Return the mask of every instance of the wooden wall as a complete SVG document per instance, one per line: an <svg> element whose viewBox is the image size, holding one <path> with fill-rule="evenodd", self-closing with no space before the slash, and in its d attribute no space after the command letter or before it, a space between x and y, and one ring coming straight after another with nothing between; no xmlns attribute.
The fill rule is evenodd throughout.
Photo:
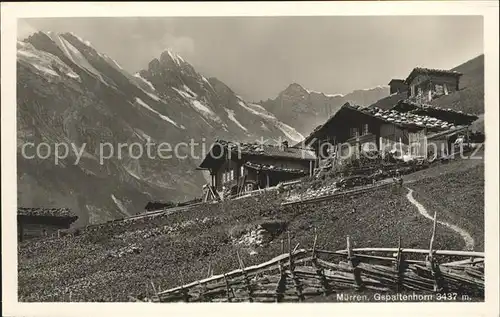
<svg viewBox="0 0 500 317"><path fill-rule="evenodd" d="M446 85L446 89L443 88L443 94L451 94L459 89L459 78L452 76L421 75L419 75L414 78L410 84L409 89L410 98L419 100L423 102L427 102L433 99L432 92L436 92L436 85L440 85L442 86ZM418 95L419 88L421 89L421 95Z"/></svg>
<svg viewBox="0 0 500 317"><path fill-rule="evenodd" d="M308 160L304 160L258 156L248 156L241 160L232 159L225 162L215 172L215 188L220 191L225 184L229 186L235 184L242 177L246 175L246 180L257 181L255 182L261 183L261 186L265 184L264 180L259 179L255 170L244 167L242 172L241 168L246 161L248 161L259 164L270 165L282 168L293 169L299 169L308 172L310 167ZM223 175L225 172L229 172L233 169L234 180L228 182L224 182Z"/></svg>
<svg viewBox="0 0 500 317"><path fill-rule="evenodd" d="M400 93L405 92L408 90L408 84L407 86L404 82L400 82L398 81L396 82L392 82L390 85L390 94Z"/></svg>
<svg viewBox="0 0 500 317"><path fill-rule="evenodd" d="M18 239L21 240L33 238L37 237L50 236L56 234L58 230L62 229L66 229L70 227L71 223L76 220L76 216L72 221L70 218L64 217L38 216L32 216L18 215L17 220L18 235Z"/></svg>

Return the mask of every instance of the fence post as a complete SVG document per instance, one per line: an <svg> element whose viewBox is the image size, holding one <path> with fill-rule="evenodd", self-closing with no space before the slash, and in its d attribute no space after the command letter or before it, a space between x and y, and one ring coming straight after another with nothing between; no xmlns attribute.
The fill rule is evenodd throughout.
<svg viewBox="0 0 500 317"><path fill-rule="evenodd" d="M314 239L312 251L312 259L314 260L316 257L316 250L317 236L316 229L314 226Z"/></svg>
<svg viewBox="0 0 500 317"><path fill-rule="evenodd" d="M405 269L404 262L404 255L402 251L402 245L401 236L399 236L398 250L396 260L397 283L397 291L400 292L402 288L403 282L403 277L404 277L403 273Z"/></svg>
<svg viewBox="0 0 500 317"><path fill-rule="evenodd" d="M197 284L200 289L200 294L199 296L202 300L204 303L206 300L205 294L206 292L206 288L201 284L199 280L198 279Z"/></svg>
<svg viewBox="0 0 500 317"><path fill-rule="evenodd" d="M226 285L226 289L227 297L228 302L231 302L232 300L230 292L232 293L232 294L234 298L234 292L233 292L231 287L230 289L229 283L227 279L227 277L225 273L223 273L223 277Z"/></svg>
<svg viewBox="0 0 500 317"><path fill-rule="evenodd" d="M213 270L211 266L211 262L209 262L208 268L208 272L207 277L211 277L213 274Z"/></svg>
<svg viewBox="0 0 500 317"><path fill-rule="evenodd" d="M350 236L347 236L346 240L347 244L347 256L350 267L353 269L354 281L356 285L356 290L358 290L362 289L363 285L363 283L361 277L361 270L357 267L359 263L359 259L354 256L352 249L350 238Z"/></svg>
<svg viewBox="0 0 500 317"><path fill-rule="evenodd" d="M299 301L302 302L304 299L299 281L294 272L294 267L293 256L294 250L291 249L291 242L290 233L288 230L288 238L289 258L289 265L291 277L294 284Z"/></svg>
<svg viewBox="0 0 500 317"><path fill-rule="evenodd" d="M281 261L277 264L279 265L280 278L275 289L276 297L276 302L281 302L283 298L284 295L283 294L285 288L286 282L286 275L284 271Z"/></svg>
<svg viewBox="0 0 500 317"><path fill-rule="evenodd" d="M248 298L249 302L253 302L252 293L252 289L248 276L247 272L245 270L244 264L239 254L238 249L237 251L237 256L239 261L240 267L241 270L244 276L245 283L247 287L248 294Z"/></svg>
<svg viewBox="0 0 500 317"><path fill-rule="evenodd" d="M312 253L312 264L316 270L316 274L320 277L321 283L323 290L323 296L327 296L329 292L329 287L328 282L324 274L324 272L322 268L318 265L317 258L316 250L317 238L316 228L314 228L314 239Z"/></svg>
<svg viewBox="0 0 500 317"><path fill-rule="evenodd" d="M434 253L433 246L435 238L437 223L437 210L434 215L433 223L433 227L429 248L429 253L426 261L429 268L434 279L434 292L440 292L443 288L440 270L439 268L439 264L437 262L434 257Z"/></svg>

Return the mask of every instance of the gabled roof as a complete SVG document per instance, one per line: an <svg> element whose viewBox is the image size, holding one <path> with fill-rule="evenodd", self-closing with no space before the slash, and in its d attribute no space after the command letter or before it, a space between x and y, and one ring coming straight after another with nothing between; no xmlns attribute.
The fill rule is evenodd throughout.
<svg viewBox="0 0 500 317"><path fill-rule="evenodd" d="M74 215L69 208L27 208L19 207L18 210L18 215L27 216L48 216L55 217L76 218L78 217Z"/></svg>
<svg viewBox="0 0 500 317"><path fill-rule="evenodd" d="M456 71L455 71L436 69L425 68L419 67L415 67L411 72L405 80L405 84L409 84L414 77L420 74L428 75L447 76L459 77L463 74Z"/></svg>
<svg viewBox="0 0 500 317"><path fill-rule="evenodd" d="M317 127L310 135L305 138L304 143L309 144L313 139L317 133L333 122L340 113L347 111L351 111L372 117L385 123L389 123L404 128L412 128L421 129L426 128L435 131L441 131L451 129L457 127L454 123L439 119L428 115L416 114L417 113L399 111L395 109L385 110L375 107L363 107L352 105L348 102L347 102L332 116L322 125ZM439 111L449 111L444 108Z"/></svg>
<svg viewBox="0 0 500 317"><path fill-rule="evenodd" d="M447 137L452 136L456 134L461 133L467 130L467 126L460 126L453 129L442 131L432 134L427 136L427 139L431 140L433 139L437 139L441 138L445 136Z"/></svg>
<svg viewBox="0 0 500 317"><path fill-rule="evenodd" d="M283 148L279 146L275 145L255 143L245 143L222 140L216 140L208 153L199 167L199 169L207 169L210 161L224 159L230 153L233 158L240 158L260 156L281 159L310 160L315 160L316 158L315 154L312 150L301 148L297 146ZM222 156L220 151L224 151L224 156Z"/></svg>
<svg viewBox="0 0 500 317"><path fill-rule="evenodd" d="M379 108L373 107L370 108L366 107L358 107L352 109L354 110L372 116L381 120L387 123L391 123L401 127L413 127L443 129L447 129L452 128L453 124L436 118L424 115L420 115L411 113L400 112L392 109L390 110L383 110Z"/></svg>
<svg viewBox="0 0 500 317"><path fill-rule="evenodd" d="M304 175L305 175L309 172L303 171L305 170L297 169L285 168L273 165L256 163L254 162L248 161L244 163L244 166L248 167L248 168L260 171L262 170L265 171L278 172L295 174Z"/></svg>
<svg viewBox="0 0 500 317"><path fill-rule="evenodd" d="M406 81L403 79L393 79L387 84L390 85L394 83L397 84L402 84Z"/></svg>
<svg viewBox="0 0 500 317"><path fill-rule="evenodd" d="M446 109L432 105L428 104L420 104L410 100L406 99L407 100L401 100L391 109L400 112L411 113L421 115L426 115L457 124L465 124L469 125L474 121L478 119L478 116L449 108Z"/></svg>

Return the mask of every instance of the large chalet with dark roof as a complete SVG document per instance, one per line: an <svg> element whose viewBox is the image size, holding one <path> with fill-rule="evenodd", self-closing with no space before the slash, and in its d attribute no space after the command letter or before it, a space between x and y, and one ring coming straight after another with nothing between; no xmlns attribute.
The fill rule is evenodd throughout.
<svg viewBox="0 0 500 317"><path fill-rule="evenodd" d="M313 148L319 157L333 157L336 153L345 155L363 151L384 151L398 144L404 152L411 156L427 156L427 140L435 135L445 140L445 144L448 149L453 139L448 137L452 135L456 137L459 131L467 135L469 125L479 117L450 109L444 109L425 104L418 104L409 100L402 100L389 110L384 110L374 107L361 107L348 103L344 104L338 112L327 120L324 124L318 127L303 141L303 145ZM451 134L442 133L446 131Z"/></svg>
<svg viewBox="0 0 500 317"><path fill-rule="evenodd" d="M209 171L211 179L211 185L215 190L220 191L224 188L231 188L235 194L262 188L274 186L281 182L287 181L306 176L312 171L316 157L313 151L297 147L290 147L286 141L278 145L274 145L250 143L240 143L222 140L217 140L212 146L210 150L198 168L200 170L205 170Z"/></svg>
<svg viewBox="0 0 500 317"><path fill-rule="evenodd" d="M318 127L304 140L302 144L313 148L319 157L328 157L344 155L364 151L375 150L383 152L397 144L403 152L410 156L427 156L429 147L427 143L429 140L445 148L445 152L450 150L452 142L461 135L469 136L469 126L479 117L450 109L444 109L427 104L432 100L459 90L459 81L462 74L455 71L433 69L417 67L412 70L405 80L394 79L389 82L391 94L401 93L407 90L407 99L398 101L391 109L385 110L375 107L361 107L347 103L322 125Z"/></svg>

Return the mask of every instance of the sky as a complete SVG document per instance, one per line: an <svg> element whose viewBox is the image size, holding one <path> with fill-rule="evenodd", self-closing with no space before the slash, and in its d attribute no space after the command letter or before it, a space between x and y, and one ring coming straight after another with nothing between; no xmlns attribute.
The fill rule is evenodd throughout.
<svg viewBox="0 0 500 317"><path fill-rule="evenodd" d="M36 31L73 32L88 41L99 51L112 57L123 67L133 73L145 68L153 58L158 58L164 50L169 49L179 54L206 77L216 77L224 82L238 94L250 101L257 101L275 97L291 83L298 83L308 89L331 94L345 94L357 89L364 89L386 84L393 78L405 78L415 66L449 69L483 53L483 23L480 16L306 16L302 17L163 17L55 18L19 19L18 24L18 38L22 39Z"/></svg>

